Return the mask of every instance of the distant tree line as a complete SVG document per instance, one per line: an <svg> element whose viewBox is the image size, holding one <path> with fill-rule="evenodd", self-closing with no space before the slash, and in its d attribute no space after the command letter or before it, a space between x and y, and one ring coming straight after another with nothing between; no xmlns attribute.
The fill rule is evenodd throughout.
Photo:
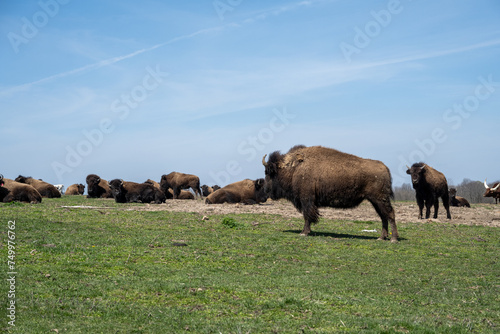
<svg viewBox="0 0 500 334"><path fill-rule="evenodd" d="M473 181L466 178L458 185L449 185L450 188L453 187L457 189L457 195L465 198L471 203L495 203L495 201L492 197L487 198L483 197L485 190L483 182L479 181ZM400 186L394 188L394 192L395 196L395 200L400 201L415 201L415 191L410 183L405 183Z"/></svg>

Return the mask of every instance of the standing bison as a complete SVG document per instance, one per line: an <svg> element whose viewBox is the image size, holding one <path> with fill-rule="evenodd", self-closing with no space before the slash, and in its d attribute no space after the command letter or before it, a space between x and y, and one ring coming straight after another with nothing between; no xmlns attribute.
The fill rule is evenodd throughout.
<svg viewBox="0 0 500 334"><path fill-rule="evenodd" d="M114 198L116 203L149 203L153 202L157 204L165 202L165 197L164 193L157 189L152 184L148 183L138 183L126 181L119 179L114 179L109 182L109 185Z"/></svg>
<svg viewBox="0 0 500 334"><path fill-rule="evenodd" d="M113 198L109 185L108 181L101 179L98 175L94 174L89 174L86 178L88 198Z"/></svg>
<svg viewBox="0 0 500 334"><path fill-rule="evenodd" d="M162 175L160 185L161 189L165 194L168 190L168 188L173 188L173 198L178 199L182 189L192 188L196 195L202 196L199 177L195 175L187 174L176 172L172 172L167 175Z"/></svg>
<svg viewBox="0 0 500 334"><path fill-rule="evenodd" d="M486 189L486 190L483 196L484 197L491 197L495 198L495 204L498 204L498 200L500 199L500 184L499 182L493 183L495 184L491 187L489 187L485 178L484 185Z"/></svg>
<svg viewBox="0 0 500 334"><path fill-rule="evenodd" d="M310 147L295 146L286 154L282 154L278 151L271 153L267 162L264 155L262 162L265 167L265 189L273 200L283 198L288 199L304 217L305 223L301 235L308 235L311 231L310 225L318 221L319 216L318 207L349 208L358 206L365 199L371 203L382 220L382 232L379 240L385 240L389 235L388 226L390 222L392 233L391 242L398 242L398 234L395 219L395 214L390 201L393 196L391 175L389 169L380 161L365 159L333 149L319 146Z"/></svg>
<svg viewBox="0 0 500 334"><path fill-rule="evenodd" d="M268 199L264 189L264 179L260 179L254 180L246 179L228 185L215 191L207 196L205 203L208 204L234 203L255 204L264 202Z"/></svg>
<svg viewBox="0 0 500 334"><path fill-rule="evenodd" d="M407 166L407 174L411 175L412 183L416 193L416 200L419 207L419 219L423 219L423 208L425 203L426 211L426 218L427 220L430 216L431 207L434 206L434 218L438 218L438 211L439 205L438 201L440 196L442 198L443 204L447 212L447 218L451 220L451 216L449 208L450 203L449 199L448 186L445 175L420 161L419 163L414 163L411 168Z"/></svg>
<svg viewBox="0 0 500 334"><path fill-rule="evenodd" d="M85 187L85 185L81 184L71 184L67 189L65 193L65 195L83 195Z"/></svg>
<svg viewBox="0 0 500 334"><path fill-rule="evenodd" d="M28 184L32 186L39 192L42 197L51 198L59 198L61 197L61 193L56 187L51 184L44 181L35 179L31 177L26 177L19 175L15 180L16 182Z"/></svg>
<svg viewBox="0 0 500 334"><path fill-rule="evenodd" d="M471 207L469 202L464 198L460 196L456 196L457 190L456 188L449 188L449 194L450 202L450 206L459 207Z"/></svg>
<svg viewBox="0 0 500 334"><path fill-rule="evenodd" d="M4 178L0 173L0 202L11 202L15 201L24 202L35 204L41 203L42 197L36 189L30 185L22 183L17 182L13 180Z"/></svg>

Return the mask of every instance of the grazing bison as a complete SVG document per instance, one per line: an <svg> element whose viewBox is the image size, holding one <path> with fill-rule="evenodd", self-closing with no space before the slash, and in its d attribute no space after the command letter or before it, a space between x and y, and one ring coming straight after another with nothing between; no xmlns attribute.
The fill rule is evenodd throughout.
<svg viewBox="0 0 500 334"><path fill-rule="evenodd" d="M90 174L86 177L87 189L88 194L86 198L113 198L109 185L108 181L101 179L98 175L94 174Z"/></svg>
<svg viewBox="0 0 500 334"><path fill-rule="evenodd" d="M458 196L456 196L457 191L456 188L449 188L449 191L450 205L456 207L471 207L469 203L465 198Z"/></svg>
<svg viewBox="0 0 500 334"><path fill-rule="evenodd" d="M42 197L51 198L60 198L61 196L61 192L55 187L51 184L44 181L35 179L31 177L26 177L19 175L15 180L16 182L28 184L35 188L40 194Z"/></svg>
<svg viewBox="0 0 500 334"><path fill-rule="evenodd" d="M262 162L265 167L265 189L272 199L284 198L292 202L299 212L303 213L305 223L301 235L308 235L311 231L310 225L318 221L319 215L318 207L349 208L356 207L365 199L371 203L382 220L382 232L379 239L384 241L389 235L388 226L390 222L392 233L391 242L398 242L398 234L395 219L395 214L390 200L393 196L391 175L389 169L380 161L365 159L333 149L319 146L307 147L301 145L293 147L287 154L282 154L278 151L271 153L267 163L264 156Z"/></svg>
<svg viewBox="0 0 500 334"><path fill-rule="evenodd" d="M173 188L173 198L176 199L178 198L180 194L182 189L192 188L196 195L202 197L202 193L200 187L200 181L198 176L194 175L175 172L171 172L170 174L166 175L162 175L160 185L161 189L165 194L168 190L168 188Z"/></svg>
<svg viewBox="0 0 500 334"><path fill-rule="evenodd" d="M222 189L217 185L215 185L211 187L207 185L201 185L202 195L206 197L215 191L219 189Z"/></svg>
<svg viewBox="0 0 500 334"><path fill-rule="evenodd" d="M246 179L228 185L213 192L207 197L205 203L208 204L234 203L255 204L261 203L266 201L268 197L264 189L264 179L260 179L254 180Z"/></svg>
<svg viewBox="0 0 500 334"><path fill-rule="evenodd" d="M41 203L42 197L38 191L32 186L27 184L17 182L13 180L7 179L0 175L0 202L10 202L14 201L25 202L36 204Z"/></svg>
<svg viewBox="0 0 500 334"><path fill-rule="evenodd" d="M417 163L414 163L411 168L407 166L407 174L411 175L412 183L416 193L416 200L419 207L419 219L423 219L423 208L425 203L426 210L426 214L425 218L428 219L430 215L431 208L434 204L434 218L437 218L439 205L438 201L440 196L442 198L443 204L447 212L447 218L451 220L451 216L449 208L450 203L449 198L447 181L444 174L421 162Z"/></svg>
<svg viewBox="0 0 500 334"><path fill-rule="evenodd" d="M109 182L109 185L114 198L117 203L136 203L140 202L145 203L149 203L153 202L157 204L165 202L165 197L164 193L157 189L151 184L147 183L138 183L126 181L119 179L114 179Z"/></svg>
<svg viewBox="0 0 500 334"><path fill-rule="evenodd" d="M500 199L500 184L499 182L493 183L495 184L491 187L489 187L485 178L484 184L486 191L483 195L483 197L491 197L495 198L495 204L498 204L498 200Z"/></svg>
<svg viewBox="0 0 500 334"><path fill-rule="evenodd" d="M83 195L85 187L85 185L81 184L71 184L67 189L65 193L65 195Z"/></svg>

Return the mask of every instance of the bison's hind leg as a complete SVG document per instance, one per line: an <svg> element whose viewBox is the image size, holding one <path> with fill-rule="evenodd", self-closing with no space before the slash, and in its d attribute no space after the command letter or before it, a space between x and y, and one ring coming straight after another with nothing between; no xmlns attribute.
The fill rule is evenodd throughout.
<svg viewBox="0 0 500 334"><path fill-rule="evenodd" d="M370 201L377 213L380 217L382 221L382 233L378 240L383 240L387 239L389 235L388 228L390 222L392 234L391 238L391 242L398 242L398 233L395 220L395 214L392 206L389 199L384 200L370 200Z"/></svg>
<svg viewBox="0 0 500 334"><path fill-rule="evenodd" d="M313 224L317 222L319 218L319 212L317 206L311 201L307 200L301 202L301 207L304 218L304 222L305 221L303 230L300 235L307 236L311 231L311 224Z"/></svg>

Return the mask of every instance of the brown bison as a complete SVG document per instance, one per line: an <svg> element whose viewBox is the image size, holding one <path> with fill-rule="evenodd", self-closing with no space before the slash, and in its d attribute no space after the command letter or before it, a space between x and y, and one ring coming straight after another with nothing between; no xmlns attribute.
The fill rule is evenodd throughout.
<svg viewBox="0 0 500 334"><path fill-rule="evenodd" d="M109 185L108 181L101 179L98 175L94 174L90 174L86 177L87 189L88 194L86 198L113 198Z"/></svg>
<svg viewBox="0 0 500 334"><path fill-rule="evenodd" d="M51 184L44 181L35 179L31 177L26 177L19 175L15 180L16 182L28 184L32 186L39 192L42 197L51 198L59 198L61 197L61 193L56 187Z"/></svg>
<svg viewBox="0 0 500 334"><path fill-rule="evenodd" d="M157 189L151 184L147 183L138 183L126 181L119 179L115 179L108 182L114 198L116 203L149 203L153 202L157 204L165 202L165 197L164 193Z"/></svg>
<svg viewBox="0 0 500 334"><path fill-rule="evenodd" d="M85 187L85 185L81 184L71 184L67 189L65 193L65 195L83 195Z"/></svg>
<svg viewBox="0 0 500 334"><path fill-rule="evenodd" d="M211 187L207 185L201 185L202 195L206 197L212 193L221 188L217 185L215 185Z"/></svg>
<svg viewBox="0 0 500 334"><path fill-rule="evenodd" d="M471 207L468 201L464 198L460 196L456 196L457 190L456 188L449 188L449 194L450 202L450 206L459 207Z"/></svg>
<svg viewBox="0 0 500 334"><path fill-rule="evenodd" d="M162 175L160 183L161 190L165 193L168 191L168 187L173 189L173 198L176 199L178 198L182 189L186 189L190 188L194 191L196 195L202 197L202 193L200 187L200 181L198 176L194 175L175 172L171 172L170 174L166 175Z"/></svg>
<svg viewBox="0 0 500 334"><path fill-rule="evenodd" d="M205 203L208 204L234 203L255 204L265 202L267 199L267 195L264 189L264 179L260 179L254 180L246 179L228 185L215 191L207 196Z"/></svg>
<svg viewBox="0 0 500 334"><path fill-rule="evenodd" d="M41 203L42 197L36 189L30 185L22 183L17 182L13 180L4 178L3 175L0 175L0 202L11 202L15 201L24 202L35 204Z"/></svg>
<svg viewBox="0 0 500 334"><path fill-rule="evenodd" d="M179 193L178 199L194 199L194 195L189 191L183 190L181 190L180 195ZM155 188L163 193L161 189L160 184L153 180L149 179L144 182L154 185ZM168 190L166 194L165 193L166 199L172 199L173 197L173 192L172 188L168 188Z"/></svg>
<svg viewBox="0 0 500 334"><path fill-rule="evenodd" d="M434 206L434 218L437 218L439 205L439 197L441 197L447 213L447 218L451 220L451 216L449 208L450 203L449 199L448 186L445 175L420 161L419 163L414 163L411 168L407 166L407 174L411 175L412 185L416 192L416 200L419 207L419 219L423 219L423 208L425 203L426 210L426 214L425 218L428 219L430 216L431 207Z"/></svg>
<svg viewBox="0 0 500 334"><path fill-rule="evenodd" d="M391 242L397 242L398 234L395 219L395 214L390 201L393 196L391 175L389 169L380 161L365 159L333 149L319 146L307 147L301 145L293 147L287 154L282 154L278 151L271 153L267 163L264 156L262 162L265 167L265 189L272 199L284 198L292 202L296 209L303 214L305 222L301 235L308 235L311 231L311 224L316 223L319 217L318 207L349 208L356 207L365 199L371 203L382 220L382 232L379 239L384 241L389 235L388 226L390 222L392 233Z"/></svg>
<svg viewBox="0 0 500 334"><path fill-rule="evenodd" d="M485 194L484 192L483 197L491 197L495 198L495 204L498 204L498 200L500 199L500 183L498 182L494 183L492 187L489 187L485 178L484 185L486 189Z"/></svg>

